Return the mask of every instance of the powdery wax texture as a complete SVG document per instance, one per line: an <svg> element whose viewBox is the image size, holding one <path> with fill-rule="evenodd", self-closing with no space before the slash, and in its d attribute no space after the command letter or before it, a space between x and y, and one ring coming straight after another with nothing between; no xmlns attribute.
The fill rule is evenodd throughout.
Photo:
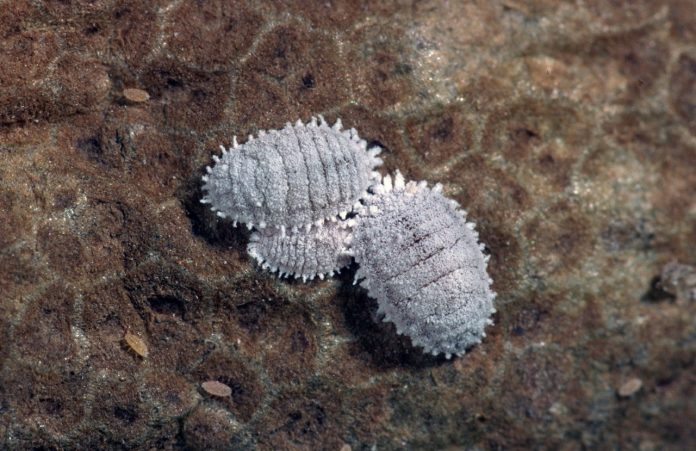
<svg viewBox="0 0 696 451"><path fill-rule="evenodd" d="M272 228L267 228L253 233L247 248L249 253L263 267L273 272L278 271L280 277L289 276L311 280L318 276L322 280L326 274L330 276L344 267L350 264L351 260L347 247L350 241L352 220L330 222L321 227L315 227L308 231L304 230L283 232Z"/></svg>
<svg viewBox="0 0 696 451"><path fill-rule="evenodd" d="M223 149L222 158L214 157L216 163L203 178L207 194L201 201L209 204L220 216L261 228L268 226L280 229L304 227L308 229L312 224L321 225L326 220L335 220L337 216L344 217L365 194L368 188L378 180L379 174L373 170L381 163L378 148L367 149L367 143L359 137L355 129L341 130L340 120L330 127L322 118L313 118L307 125L299 121L294 125L289 124L283 129L259 133L257 138L250 137L246 143L238 145L235 140L232 150Z"/></svg>
<svg viewBox="0 0 696 451"><path fill-rule="evenodd" d="M375 189L375 193L364 201L354 233L352 245L355 258L360 267L355 277L379 303L379 312L385 315L384 321L393 321L398 332L410 336L414 344L435 355L443 353L449 358L453 354L463 354L468 347L480 342L485 335L484 328L493 322L488 318L495 312L493 305L494 294L490 288L491 280L486 271L488 257L484 253L473 224L466 221L465 212L458 209L457 203L441 195L441 184L430 189L425 182L405 182L398 171L393 185L389 176Z"/></svg>

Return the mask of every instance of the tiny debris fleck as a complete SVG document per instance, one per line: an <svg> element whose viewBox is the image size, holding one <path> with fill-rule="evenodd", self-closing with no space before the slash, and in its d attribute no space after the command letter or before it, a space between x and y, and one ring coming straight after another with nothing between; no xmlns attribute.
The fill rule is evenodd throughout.
<svg viewBox="0 0 696 451"><path fill-rule="evenodd" d="M148 348L146 344L143 339L129 332L126 332L124 338L127 345L139 356L143 358L147 358L149 353Z"/></svg>
<svg viewBox="0 0 696 451"><path fill-rule="evenodd" d="M619 387L618 392L619 396L626 398L631 396L637 392L642 387L642 383L641 379L637 378L632 378Z"/></svg>
<svg viewBox="0 0 696 451"><path fill-rule="evenodd" d="M226 397L230 396L232 392L231 388L227 385L218 381L212 380L201 383L202 387L208 394L219 397Z"/></svg>
<svg viewBox="0 0 696 451"><path fill-rule="evenodd" d="M352 450L351 446L347 444L343 444L340 449L339 451L352 451Z"/></svg>
<svg viewBox="0 0 696 451"><path fill-rule="evenodd" d="M123 96L128 100L132 102L139 103L145 102L149 100L150 96L147 91L141 89L135 88L127 88L123 90Z"/></svg>

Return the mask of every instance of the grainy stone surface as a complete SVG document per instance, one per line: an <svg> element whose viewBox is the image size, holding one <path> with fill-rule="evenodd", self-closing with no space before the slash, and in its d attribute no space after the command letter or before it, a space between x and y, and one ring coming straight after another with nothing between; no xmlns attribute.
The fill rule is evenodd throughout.
<svg viewBox="0 0 696 451"><path fill-rule="evenodd" d="M696 265L696 106L696 5L688 0L499 1L269 2L104 0L75 2L20 0L0 2L0 345L0 448L21 449L210 449L352 449L533 448L690 449L696 447L696 303L680 302L660 289L659 275L667 262ZM318 114L356 128L369 143L383 147L383 173L400 168L409 179L437 181L468 210L491 254L489 269L499 307L486 341L464 357L450 361L425 356L387 323L374 323L376 303L351 284L351 272L329 281L298 285L256 270L246 254L247 232L232 228L201 205L200 177L221 142ZM143 360L122 344L127 330L146 341L149 355ZM199 384L217 379L232 389L229 398L206 396ZM151 96L142 104L125 101L122 91L133 86ZM629 397L619 397L616 390L634 377L643 385Z"/></svg>

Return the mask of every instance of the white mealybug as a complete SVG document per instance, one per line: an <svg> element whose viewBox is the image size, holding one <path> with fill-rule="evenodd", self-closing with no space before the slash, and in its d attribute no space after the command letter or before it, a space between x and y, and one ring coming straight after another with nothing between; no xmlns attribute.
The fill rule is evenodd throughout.
<svg viewBox="0 0 696 451"><path fill-rule="evenodd" d="M345 221L328 222L324 227L313 228L308 232L304 230L282 232L276 229L268 228L253 233L247 248L249 254L256 259L263 268L269 269L273 272L278 271L280 277L289 276L311 280L318 276L321 280L326 275L332 275L352 262L346 246L350 244L351 228L354 224L354 220L350 219Z"/></svg>
<svg viewBox="0 0 696 451"><path fill-rule="evenodd" d="M492 322L494 292L490 288L491 280L486 271L488 258L484 253L473 224L466 221L466 213L458 208L457 203L441 194L441 184L429 189L426 182L405 182L403 176L397 171L393 184L390 176L385 177L382 184L374 187L374 194L366 198L362 207L358 209L358 218L352 241L352 252L360 267L355 276L379 304L379 313L384 314L384 320L394 322L398 332L409 336L414 344L435 355L444 353L448 359L454 354L461 355L471 346L480 342L485 335L484 328Z"/></svg>
<svg viewBox="0 0 696 451"><path fill-rule="evenodd" d="M341 130L340 120L330 127L321 116L305 124L299 121L294 125L288 123L284 129L259 133L257 138L250 137L246 143L239 145L234 138L232 149L224 149L221 157L214 156L215 164L203 178L206 194L201 202L210 204L220 217L229 217L235 222L246 223L248 227L285 229L296 230L300 228L310 229L312 225L321 225L326 221L345 217L366 193L367 189L380 179L375 169L382 162L377 156L381 149L375 148L367 149L367 142L359 138L355 129Z"/></svg>

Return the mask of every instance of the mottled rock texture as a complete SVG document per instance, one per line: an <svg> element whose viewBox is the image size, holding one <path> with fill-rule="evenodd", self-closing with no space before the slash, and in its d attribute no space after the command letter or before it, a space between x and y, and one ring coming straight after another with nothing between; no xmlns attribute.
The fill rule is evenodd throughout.
<svg viewBox="0 0 696 451"><path fill-rule="evenodd" d="M74 1L0 1L0 364L0 448L331 449L475 448L480 449L694 449L696 439L696 303L679 303L660 288L658 277L666 262L696 265L696 4L688 0L588 1L284 1L280 2L80 0ZM221 142L318 114L356 128L369 143L383 147L384 172L400 168L409 179L437 181L468 211L491 255L489 266L499 310L485 342L454 362L428 357L386 323L374 323L376 303L350 284L352 276L300 285L257 270L244 251L249 234L218 220L201 203L200 177ZM145 359L123 345L126 331L141 338L149 350ZM232 388L229 398L212 397L200 385L214 379ZM619 396L618 389L637 377L642 387L628 396ZM125 88L148 92L148 101L129 102Z"/></svg>

